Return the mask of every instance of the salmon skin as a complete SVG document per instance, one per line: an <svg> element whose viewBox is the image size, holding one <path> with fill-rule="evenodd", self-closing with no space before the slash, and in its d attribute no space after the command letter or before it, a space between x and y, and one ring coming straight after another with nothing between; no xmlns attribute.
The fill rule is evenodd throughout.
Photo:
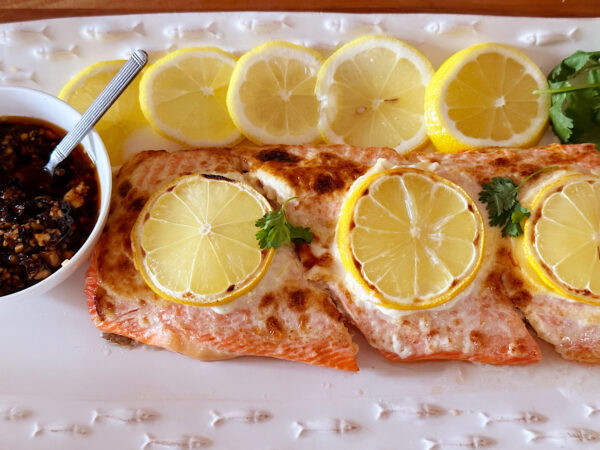
<svg viewBox="0 0 600 450"><path fill-rule="evenodd" d="M541 338L555 345L558 352L564 357L581 361L597 361L600 355L600 310L594 306L570 302L548 295L531 295L524 283L520 268L512 260L510 239L501 237L499 227L489 227L486 209L478 200L481 185L495 177L511 177L517 182L538 169L549 165L585 174L600 167L600 156L593 145L553 145L531 149L502 149L496 148L453 154L431 153L415 153L401 156L391 150L378 148L360 149L345 146L313 147L279 147L240 150L250 173L265 189L270 199L281 203L286 197L297 196L302 200L297 203L290 203L286 210L289 218L295 225L311 227L316 235L313 243L296 246L309 278L327 289L332 295L338 306L365 336L370 344L392 361L411 361L431 359L456 359L496 364L525 364L539 361L542 353L515 309L519 308ZM475 200L485 221L486 240L484 263L469 286L446 306L391 316L356 300L355 295L345 283L339 260L334 249L335 231L342 203L353 182L380 159L394 166L409 165L432 171L457 183ZM590 319L589 328L582 327L579 320L583 310Z"/></svg>
<svg viewBox="0 0 600 450"><path fill-rule="evenodd" d="M302 265L291 247L282 248L277 251L265 276L251 292L235 300L236 307L232 310L190 306L166 301L149 289L133 265L130 232L140 211L151 194L165 182L189 173L205 173L218 174L240 180L244 179L241 159L227 149L170 152L141 152L123 166L116 177L109 218L105 229L92 255L85 288L89 311L94 324L102 331L128 337L137 341L161 347L203 360L223 359L246 355L266 356L350 371L358 370L355 359L357 349L338 311L325 291L306 279Z"/></svg>

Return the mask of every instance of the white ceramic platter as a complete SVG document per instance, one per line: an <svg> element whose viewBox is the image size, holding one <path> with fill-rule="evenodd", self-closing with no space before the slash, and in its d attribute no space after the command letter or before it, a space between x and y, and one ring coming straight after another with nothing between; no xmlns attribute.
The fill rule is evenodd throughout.
<svg viewBox="0 0 600 450"><path fill-rule="evenodd" d="M89 320L83 294L84 267L65 283L44 296L0 303L0 449L237 449L340 448L349 449L596 448L600 447L600 368L566 362L557 357L549 346L542 343L543 362L529 367L494 367L453 361L404 364L389 364L358 335L360 373L353 374L263 358L243 358L223 362L205 363L165 351L141 347L129 350L105 342ZM518 46L547 71L574 50L600 50L600 19L546 19L435 15L373 15L258 13L212 13L75 18L0 25L0 83L34 87L56 94L67 80L85 66L99 60L125 58L134 47L144 47L155 57L175 48L200 45L215 45L237 54L270 39L283 39L310 46L327 54L340 44L364 34L388 34L404 40L422 50L436 67L453 52L475 42L496 41ZM147 133L130 141L130 149L172 147L176 146Z"/></svg>

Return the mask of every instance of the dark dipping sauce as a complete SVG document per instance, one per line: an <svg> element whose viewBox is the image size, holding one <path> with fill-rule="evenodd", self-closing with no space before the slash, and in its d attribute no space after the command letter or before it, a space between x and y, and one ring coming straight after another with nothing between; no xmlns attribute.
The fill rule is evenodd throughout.
<svg viewBox="0 0 600 450"><path fill-rule="evenodd" d="M28 287L44 279L60 268L64 261L70 259L83 244L91 232L97 220L99 208L99 185L95 166L80 145L57 168L53 177L43 170L51 152L66 133L55 125L40 120L22 117L0 117L0 296L8 295Z"/></svg>

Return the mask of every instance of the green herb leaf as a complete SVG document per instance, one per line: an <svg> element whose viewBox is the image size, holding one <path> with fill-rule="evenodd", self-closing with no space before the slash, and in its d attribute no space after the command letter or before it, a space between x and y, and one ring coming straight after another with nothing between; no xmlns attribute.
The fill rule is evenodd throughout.
<svg viewBox="0 0 600 450"><path fill-rule="evenodd" d="M511 210L516 198L518 186L514 183L512 179L508 178L494 177L490 183L486 183L482 185L483 190L479 193L479 199L482 203L486 203L486 207L491 220L500 216L505 212Z"/></svg>
<svg viewBox="0 0 600 450"><path fill-rule="evenodd" d="M522 186L532 177L540 173L556 169L558 166L550 166L536 171L524 178L521 184L517 185L511 178L505 177L495 177L488 183L482 184L482 190L479 194L479 201L486 204L486 208L488 213L490 226L495 226L502 227L502 236L518 237L524 233L521 224L523 220L530 216L530 210L522 206L518 199L518 193Z"/></svg>
<svg viewBox="0 0 600 450"><path fill-rule="evenodd" d="M559 136L562 142L568 142L571 136L574 123L572 119L563 113L562 105L566 102L567 93L553 94L553 99L556 98L556 100L553 100L552 105L549 111L550 118L552 122L555 133Z"/></svg>
<svg viewBox="0 0 600 450"><path fill-rule="evenodd" d="M300 243L304 242L308 243L312 242L314 235L310 230L310 228L301 227L297 226L290 226L290 240L294 243Z"/></svg>
<svg viewBox="0 0 600 450"><path fill-rule="evenodd" d="M595 84L600 83L600 68L593 68L595 69L590 69L588 73L588 83L593 84Z"/></svg>
<svg viewBox="0 0 600 450"><path fill-rule="evenodd" d="M548 93L552 94L549 114L554 131L562 143L594 143L600 150L600 52L588 52L578 51L564 59L548 76L550 89L536 92L541 93Z"/></svg>
<svg viewBox="0 0 600 450"><path fill-rule="evenodd" d="M256 221L255 226L261 229L255 234L261 249L268 248L278 248L284 244L292 242L297 243L304 242L308 243L312 242L314 235L309 228L300 227L291 225L287 220L285 213L285 205L289 202L297 197L293 197L286 200L282 205L280 211L271 211L267 213L261 218Z"/></svg>
<svg viewBox="0 0 600 450"><path fill-rule="evenodd" d="M502 236L505 237L509 236L512 237L517 237L522 235L523 234L523 230L520 224L517 224L513 222L508 222L502 229Z"/></svg>
<svg viewBox="0 0 600 450"><path fill-rule="evenodd" d="M507 235L513 237L517 237L523 234L523 230L521 225L522 221L529 217L530 217L531 211L519 204L518 202L512 210L511 215L511 222L503 227L502 231L502 235L506 237Z"/></svg>
<svg viewBox="0 0 600 450"><path fill-rule="evenodd" d="M592 57L593 53L591 53L580 51L578 51L573 54L566 58L565 57L564 64L573 70L571 71L576 72L582 69L589 62Z"/></svg>
<svg viewBox="0 0 600 450"><path fill-rule="evenodd" d="M513 210L511 215L511 219L512 223L519 224L526 218L530 217L531 211L527 208L526 208L519 204L517 204L515 208Z"/></svg>

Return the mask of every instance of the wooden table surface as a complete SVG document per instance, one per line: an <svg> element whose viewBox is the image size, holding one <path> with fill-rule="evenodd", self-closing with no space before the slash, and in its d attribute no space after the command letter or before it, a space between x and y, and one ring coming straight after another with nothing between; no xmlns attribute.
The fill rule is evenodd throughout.
<svg viewBox="0 0 600 450"><path fill-rule="evenodd" d="M352 12L399 12L414 13L418 12L437 13L489 14L496 15L557 17L600 17L600 0L301 0L120 0L0 0L0 22L24 21L55 17L167 12L212 11L248 11L252 10L267 11L329 11Z"/></svg>

